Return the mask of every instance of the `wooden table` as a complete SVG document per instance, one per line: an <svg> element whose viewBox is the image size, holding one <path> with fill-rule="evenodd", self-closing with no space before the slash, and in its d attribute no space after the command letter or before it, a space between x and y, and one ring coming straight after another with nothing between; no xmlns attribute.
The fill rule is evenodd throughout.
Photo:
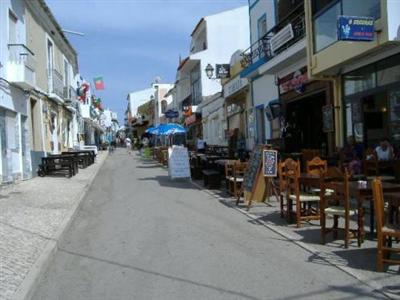
<svg viewBox="0 0 400 300"><path fill-rule="evenodd" d="M363 212L362 205L364 201L369 201L370 205L370 233L373 234L374 232L374 203L372 187L372 182L368 180L366 185L361 185L357 182L349 182L349 192L351 196L357 199L359 207ZM387 182L382 182L382 189L385 198L387 193L400 193L400 184L396 184Z"/></svg>
<svg viewBox="0 0 400 300"><path fill-rule="evenodd" d="M42 163L40 166L40 171L38 172L43 172L38 175L44 176L54 171L63 170L68 170L68 174L70 178L78 173L78 164L76 160L73 156L57 155L52 155L47 157L42 157Z"/></svg>

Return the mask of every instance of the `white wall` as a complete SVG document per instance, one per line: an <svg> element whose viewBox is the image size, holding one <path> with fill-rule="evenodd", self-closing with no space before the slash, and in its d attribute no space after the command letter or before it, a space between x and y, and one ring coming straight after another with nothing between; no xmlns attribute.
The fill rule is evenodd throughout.
<svg viewBox="0 0 400 300"><path fill-rule="evenodd" d="M224 103L225 99L222 97L218 97L218 98L202 106L202 115L203 121L206 120L203 124L203 138L207 144L212 145L227 145L227 141L225 139L225 131L227 128L226 120L224 112Z"/></svg>
<svg viewBox="0 0 400 300"><path fill-rule="evenodd" d="M251 41L251 45L258 41L259 37L258 30L258 21L265 13L267 21L267 31L271 29L275 25L276 21L275 12L275 7L274 0L259 0L253 7L251 2L255 2L254 0L250 2L249 12L250 18L250 26L251 34L250 32Z"/></svg>
<svg viewBox="0 0 400 300"><path fill-rule="evenodd" d="M244 49L248 48L250 44L249 31L249 21L248 6L242 6L242 7L217 14L204 17L207 30L207 50L196 53L190 56L191 59L200 59L200 64L202 91L203 96L209 96L221 91L221 85L218 80L211 80L207 78L204 70L209 62L215 69L215 64L229 64L231 56L237 49Z"/></svg>
<svg viewBox="0 0 400 300"><path fill-rule="evenodd" d="M137 114L137 110L139 106L149 101L151 96L153 95L154 97L154 93L155 91L153 87L148 89L140 90L135 92L129 93L128 97L128 101L130 101L130 111L132 116L136 116Z"/></svg>
<svg viewBox="0 0 400 300"><path fill-rule="evenodd" d="M275 84L275 80L274 76L270 75L263 75L257 79L252 82L253 86L252 90L253 94L252 95L254 106L254 108L262 104L264 107L271 101L279 98L278 92L278 88ZM265 139L269 139L271 137L270 134L271 129L270 127L270 123L266 117L265 112L263 115L265 126Z"/></svg>

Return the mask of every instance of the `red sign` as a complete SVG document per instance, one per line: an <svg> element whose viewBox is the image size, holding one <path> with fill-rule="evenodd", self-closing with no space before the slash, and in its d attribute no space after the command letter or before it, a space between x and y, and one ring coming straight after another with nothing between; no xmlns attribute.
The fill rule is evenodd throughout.
<svg viewBox="0 0 400 300"><path fill-rule="evenodd" d="M303 68L292 73L284 77L279 79L279 88L280 94L283 94L292 90L296 90L299 94L304 92L304 86L305 84L308 80L307 71L307 67L303 67Z"/></svg>

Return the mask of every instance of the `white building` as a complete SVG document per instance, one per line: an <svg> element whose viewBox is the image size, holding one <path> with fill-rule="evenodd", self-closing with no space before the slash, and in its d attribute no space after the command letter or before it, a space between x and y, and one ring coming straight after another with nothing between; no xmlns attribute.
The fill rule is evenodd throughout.
<svg viewBox="0 0 400 300"><path fill-rule="evenodd" d="M168 121L164 114L167 110L169 105L173 102L173 99L171 95L167 95L170 90L175 85L171 84L154 83L152 86L154 90L154 110L155 114L154 117L154 121L156 126L162 123L167 123Z"/></svg>
<svg viewBox="0 0 400 300"><path fill-rule="evenodd" d="M200 108L202 112L203 132L203 139L208 145L212 145L227 146L227 141L225 137L225 131L227 127L224 104L225 100L222 96L222 93L217 93L201 103Z"/></svg>
<svg viewBox="0 0 400 300"><path fill-rule="evenodd" d="M154 88L152 87L150 88L133 92L129 93L127 97L128 105L127 111L129 116L128 117L128 118L137 117L138 113L137 111L139 106L147 102L152 99L153 96L154 98Z"/></svg>
<svg viewBox="0 0 400 300"><path fill-rule="evenodd" d="M28 109L27 104L29 100L29 94L25 94L25 90L29 90L35 88L35 61L33 52L26 47L25 1L21 0L16 1L6 0L0 2L0 121L0 181L4 182L28 178L31 171L29 138L28 123ZM23 52L27 54L23 56L19 54Z"/></svg>
<svg viewBox="0 0 400 300"><path fill-rule="evenodd" d="M266 47L264 41L271 29L275 26L276 20L276 1L267 1L249 0L250 34L251 46L243 54L242 64L245 68L241 73L241 77L245 77L249 79L252 93L251 94L253 109L248 118L255 121L255 143L266 143L271 137L272 130L271 125L266 116L266 109L270 101L278 100L278 90L275 81L275 75L267 74L261 70L267 61L266 52L268 51Z"/></svg>
<svg viewBox="0 0 400 300"><path fill-rule="evenodd" d="M249 45L249 22L248 7L244 6L232 10L226 11L213 15L203 17L195 27L191 35L190 53L189 56L179 62L175 84L176 86L176 102L185 118L185 125L189 127L188 140L194 140L197 135L202 134L201 117L201 112L197 106L205 99L222 91L222 87L219 80L210 79L206 76L205 69L208 64L212 65L215 69L217 64L229 64L232 53L238 49L246 49Z"/></svg>

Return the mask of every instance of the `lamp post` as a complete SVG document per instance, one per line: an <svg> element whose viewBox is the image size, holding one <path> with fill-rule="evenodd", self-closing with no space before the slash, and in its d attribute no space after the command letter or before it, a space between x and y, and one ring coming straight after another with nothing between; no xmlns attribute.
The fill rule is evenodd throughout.
<svg viewBox="0 0 400 300"><path fill-rule="evenodd" d="M208 64L205 69L206 74L209 79L212 79L214 73L214 69L212 65L210 64Z"/></svg>

